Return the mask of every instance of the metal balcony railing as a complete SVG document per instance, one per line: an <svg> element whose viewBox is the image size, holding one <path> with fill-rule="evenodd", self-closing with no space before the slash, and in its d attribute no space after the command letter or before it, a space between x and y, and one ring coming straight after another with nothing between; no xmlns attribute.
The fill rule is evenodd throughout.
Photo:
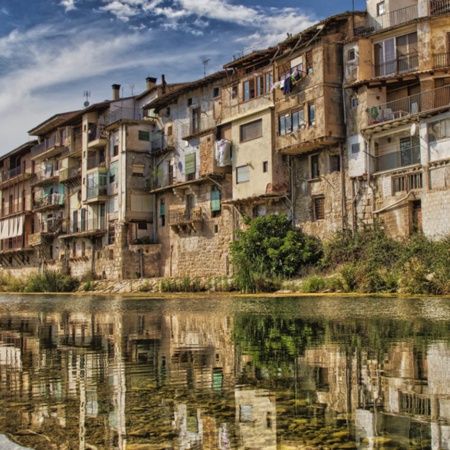
<svg viewBox="0 0 450 450"><path fill-rule="evenodd" d="M18 166L18 167L2 172L1 177L1 182L4 182L14 178L20 175L22 175L26 174L30 175L22 166Z"/></svg>
<svg viewBox="0 0 450 450"><path fill-rule="evenodd" d="M59 178L60 173L59 169L58 169L51 167L44 170L43 170L39 173L37 175L36 183L40 183L57 178L58 176Z"/></svg>
<svg viewBox="0 0 450 450"><path fill-rule="evenodd" d="M420 163L420 146L410 146L412 147L405 148L384 154L379 155L375 156L376 166L376 171L378 172L390 170L398 168L412 165Z"/></svg>
<svg viewBox="0 0 450 450"><path fill-rule="evenodd" d="M384 63L378 65L374 65L374 77L379 77L384 76L395 75L403 73L407 73L413 71L418 70L419 64L419 57L418 53L402 56L393 60L384 62Z"/></svg>
<svg viewBox="0 0 450 450"><path fill-rule="evenodd" d="M66 181L70 179L75 178L81 175L81 165L80 165L72 167L59 170L59 178L60 182Z"/></svg>
<svg viewBox="0 0 450 450"><path fill-rule="evenodd" d="M61 233L63 230L63 220L61 219L56 219L58 220L54 220L42 221L40 224L40 233L49 234L57 233Z"/></svg>
<svg viewBox="0 0 450 450"><path fill-rule="evenodd" d="M433 57L433 67L434 69L450 67L450 52L446 52L448 53L434 54Z"/></svg>
<svg viewBox="0 0 450 450"><path fill-rule="evenodd" d="M8 215L15 214L22 212L31 211L32 209L32 203L31 198L24 198L19 202L18 200L11 203L5 203L2 209L1 208L1 213L2 217L4 217Z"/></svg>
<svg viewBox="0 0 450 450"><path fill-rule="evenodd" d="M142 111L134 108L120 107L109 112L106 118L106 125L109 125L117 121L122 120L142 120Z"/></svg>
<svg viewBox="0 0 450 450"><path fill-rule="evenodd" d="M55 147L62 146L64 145L61 139L61 137L59 133L58 134L54 134L48 138L45 139L43 143L38 144L31 149L31 157L35 157Z"/></svg>
<svg viewBox="0 0 450 450"><path fill-rule="evenodd" d="M91 185L93 186L88 186L87 191L87 198L93 198L101 196L107 196L107 185L100 185L102 186L96 185Z"/></svg>
<svg viewBox="0 0 450 450"><path fill-rule="evenodd" d="M418 18L418 5L413 5L407 7L401 8L379 16L369 18L369 28L373 28L374 30L378 30L395 26L405 23L409 22Z"/></svg>
<svg viewBox="0 0 450 450"><path fill-rule="evenodd" d="M174 136L168 136L158 132L153 135L150 140L150 144L151 144L150 148L152 153L156 153L162 151L166 149L174 148Z"/></svg>
<svg viewBox="0 0 450 450"><path fill-rule="evenodd" d="M23 235L25 236L20 236L1 240L1 251L9 251L20 250L24 248L28 248L29 247L28 240L28 235Z"/></svg>
<svg viewBox="0 0 450 450"><path fill-rule="evenodd" d="M52 193L54 194L44 195L40 196L42 197L35 198L34 205L34 209L38 209L51 206L60 206L64 205L64 195L59 193Z"/></svg>
<svg viewBox="0 0 450 450"><path fill-rule="evenodd" d="M433 15L440 15L445 14L450 12L450 0L430 0L430 14Z"/></svg>
<svg viewBox="0 0 450 450"><path fill-rule="evenodd" d="M71 221L67 223L67 227L66 229L68 234L77 233L83 233L91 231L106 231L106 217L96 217L98 218L80 220L78 221Z"/></svg>
<svg viewBox="0 0 450 450"><path fill-rule="evenodd" d="M216 122L211 111L208 116L203 114L199 121L192 121L192 120L188 123L183 125L181 129L181 138L183 139L190 136L198 134L207 130L213 129L216 125Z"/></svg>
<svg viewBox="0 0 450 450"><path fill-rule="evenodd" d="M443 86L443 87L406 97L373 107L367 111L368 117L368 126L375 126L379 123L404 118L410 115L429 111L450 105L450 86Z"/></svg>
<svg viewBox="0 0 450 450"><path fill-rule="evenodd" d="M106 139L106 135L105 128L104 124L89 124L88 135L88 142L93 142L91 141L102 139Z"/></svg>
<svg viewBox="0 0 450 450"><path fill-rule="evenodd" d="M87 170L91 170L92 169L101 167L105 167L105 157L103 156L96 155L92 156L89 156L87 162Z"/></svg>

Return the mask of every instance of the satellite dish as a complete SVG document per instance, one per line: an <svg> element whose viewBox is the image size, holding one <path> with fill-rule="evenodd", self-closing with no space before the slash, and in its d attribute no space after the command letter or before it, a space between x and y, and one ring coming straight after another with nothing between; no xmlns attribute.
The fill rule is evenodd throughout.
<svg viewBox="0 0 450 450"><path fill-rule="evenodd" d="M89 101L85 101L83 105L85 106L83 107L88 107L90 105Z"/></svg>
<svg viewBox="0 0 450 450"><path fill-rule="evenodd" d="M410 128L410 135L413 136L416 134L418 128L416 123L413 123Z"/></svg>

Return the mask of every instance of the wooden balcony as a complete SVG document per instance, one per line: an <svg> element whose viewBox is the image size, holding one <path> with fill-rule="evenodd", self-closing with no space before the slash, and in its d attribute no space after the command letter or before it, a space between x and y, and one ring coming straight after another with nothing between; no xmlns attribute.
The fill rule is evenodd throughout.
<svg viewBox="0 0 450 450"><path fill-rule="evenodd" d="M202 209L201 207L196 207L189 210L184 208L172 209L169 212L169 224L175 232L196 232L201 230L204 220Z"/></svg>

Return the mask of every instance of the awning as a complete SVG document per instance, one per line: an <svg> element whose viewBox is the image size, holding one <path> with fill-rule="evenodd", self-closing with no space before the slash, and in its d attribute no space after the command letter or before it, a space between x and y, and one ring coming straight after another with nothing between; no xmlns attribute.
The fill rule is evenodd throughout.
<svg viewBox="0 0 450 450"><path fill-rule="evenodd" d="M24 221L24 215L19 215L21 216L17 216L5 219L0 222L0 237L2 240L21 236L23 235Z"/></svg>

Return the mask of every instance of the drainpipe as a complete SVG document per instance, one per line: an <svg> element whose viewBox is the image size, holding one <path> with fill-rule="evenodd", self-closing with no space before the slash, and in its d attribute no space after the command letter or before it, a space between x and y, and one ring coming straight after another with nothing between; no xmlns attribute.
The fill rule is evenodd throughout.
<svg viewBox="0 0 450 450"><path fill-rule="evenodd" d="M341 210L342 222L341 226L343 231L346 227L347 220L346 201L345 177L344 162L344 154L345 150L344 148L344 144L341 144L340 149L340 165L341 171L340 176L341 180Z"/></svg>
<svg viewBox="0 0 450 450"><path fill-rule="evenodd" d="M409 191L406 195L392 204L386 206L378 210L374 211L373 210L373 215L378 214L387 210L408 199L413 193L412 191Z"/></svg>

